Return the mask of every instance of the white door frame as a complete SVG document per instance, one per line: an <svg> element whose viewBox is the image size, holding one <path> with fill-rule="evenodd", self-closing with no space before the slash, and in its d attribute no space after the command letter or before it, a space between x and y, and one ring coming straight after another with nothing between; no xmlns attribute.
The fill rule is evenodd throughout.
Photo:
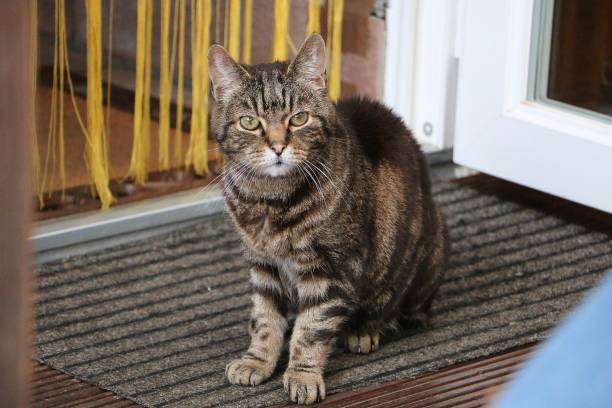
<svg viewBox="0 0 612 408"><path fill-rule="evenodd" d="M454 53L458 19L462 1L452 0L389 0L389 7L386 14L387 32L387 42L385 68L384 97L385 103L394 109L412 129L418 141L428 149L435 150L451 147L453 142L457 63Z"/></svg>
<svg viewBox="0 0 612 408"><path fill-rule="evenodd" d="M506 0L502 2L487 0L465 0L463 31L459 70L454 157L455 162L502 178L612 213L612 124L543 103L528 100L528 85L534 0Z"/></svg>

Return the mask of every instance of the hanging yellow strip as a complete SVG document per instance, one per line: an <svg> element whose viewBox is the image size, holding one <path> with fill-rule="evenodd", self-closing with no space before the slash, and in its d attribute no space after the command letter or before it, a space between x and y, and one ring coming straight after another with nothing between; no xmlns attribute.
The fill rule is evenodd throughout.
<svg viewBox="0 0 612 408"><path fill-rule="evenodd" d="M193 147L196 140L199 129L199 104L200 90L199 65L201 58L198 59L200 47L199 41L200 39L199 30L201 26L199 16L199 12L201 7L200 0L191 0L191 43L192 65L191 80L192 78L192 98L191 111L190 134L189 146L185 159L185 166L190 167L193 162Z"/></svg>
<svg viewBox="0 0 612 408"><path fill-rule="evenodd" d="M87 127L89 138L89 142L86 149L86 157L93 184L101 201L103 210L108 208L113 200L109 187L109 179L105 162L105 139L102 81L102 29L101 2L97 0L87 0L86 4L87 22Z"/></svg>
<svg viewBox="0 0 612 408"><path fill-rule="evenodd" d="M202 175L209 172L208 165L207 145L208 139L208 76L207 51L210 44L210 28L212 9L210 0L194 0L192 4L192 109L191 122L190 143L185 162L186 167L193 165L195 174Z"/></svg>
<svg viewBox="0 0 612 408"><path fill-rule="evenodd" d="M244 7L243 37L242 58L242 62L246 64L250 64L252 55L251 43L252 31L252 13L253 11L252 0L245 0Z"/></svg>
<svg viewBox="0 0 612 408"><path fill-rule="evenodd" d="M190 132L189 146L185 158L185 167L191 166L192 162L192 147L196 131L198 118L196 114L199 101L198 82L198 52L199 48L198 39L198 29L199 25L196 24L197 20L197 4L198 0L191 0L190 14L191 38L191 50L192 58L191 75L192 85L191 94L192 98L191 105Z"/></svg>
<svg viewBox="0 0 612 408"><path fill-rule="evenodd" d="M331 58L331 64L328 85L328 92L331 99L335 101L340 97L341 87L341 51L342 29L342 21L344 5L344 0L332 0L330 3L334 5L330 7L331 21L331 48L330 52Z"/></svg>
<svg viewBox="0 0 612 408"><path fill-rule="evenodd" d="M71 72L68 55L68 52L66 50L65 56L65 65L66 77L68 84L71 100L75 116L78 124L85 139L86 143L86 148L91 145L91 144L88 132L78 106L74 89L74 85L72 79ZM62 41L64 45L64 49L68 50L67 42L67 38L65 35Z"/></svg>
<svg viewBox="0 0 612 408"><path fill-rule="evenodd" d="M149 0L141 0L137 2L137 30L135 86L134 118L133 139L133 143L130 167L127 175L133 177L136 183L141 184L145 183L147 178L147 170L146 166L149 158L149 135L147 125L145 120L145 116L149 116L149 112L145 106L145 100L150 91L145 92L146 82L145 80L148 55L151 51L147 47L148 20L149 9L152 8Z"/></svg>
<svg viewBox="0 0 612 408"><path fill-rule="evenodd" d="M177 0L173 2L174 7L172 13L173 18L172 25L172 33L171 46L172 44L170 59L170 81L173 86L174 80L174 76L176 61L177 46L178 32L178 22L180 1Z"/></svg>
<svg viewBox="0 0 612 408"><path fill-rule="evenodd" d="M65 8L65 0L59 0L60 4L59 25L59 69L58 73L59 79L59 90L58 94L59 98L59 118L58 137L59 167L59 172L62 195L61 194L62 202L65 198L66 177L65 174L65 147L64 124L64 85L65 71L66 49L66 31Z"/></svg>
<svg viewBox="0 0 612 408"><path fill-rule="evenodd" d="M142 165L145 173L145 177L148 177L147 174L150 151L150 126L151 120L150 116L151 108L151 85L152 63L152 38L153 16L153 0L145 0L148 4L146 19L146 40L145 44L146 54L144 72L143 114L143 130L145 137L143 138L144 148L147 153L146 160Z"/></svg>
<svg viewBox="0 0 612 408"><path fill-rule="evenodd" d="M224 23L223 32L224 34L223 47L228 48L229 38L229 25L230 13L229 9L230 3L228 3L232 0L225 0L224 9Z"/></svg>
<svg viewBox="0 0 612 408"><path fill-rule="evenodd" d="M329 66L331 58L332 51L333 25L333 12L334 0L327 0L327 36L326 41L327 47L328 69L328 74L330 68Z"/></svg>
<svg viewBox="0 0 612 408"><path fill-rule="evenodd" d="M309 0L308 9L307 35L309 35L316 32L320 32L320 0Z"/></svg>
<svg viewBox="0 0 612 408"><path fill-rule="evenodd" d="M221 19L221 1L225 1L223 0L216 0L215 3L215 43L220 44L221 42L221 26L222 28Z"/></svg>
<svg viewBox="0 0 612 408"><path fill-rule="evenodd" d="M64 86L66 55L67 55L65 11L65 0L55 0L54 29L54 53L53 80L51 100L51 111L46 155L40 183L40 189L41 195L49 188L48 195L50 197L54 186L56 173L59 173L60 183L60 188L62 192L62 199L65 199L65 158L64 127ZM36 144L36 150L34 158L38 156L38 147ZM44 203L41 200L41 207Z"/></svg>
<svg viewBox="0 0 612 408"><path fill-rule="evenodd" d="M158 132L159 136L158 165L159 170L164 171L170 169L169 145L170 123L170 110L172 86L170 68L169 42L170 30L170 21L171 13L170 0L161 0L161 19L160 42L160 61L159 108L159 125Z"/></svg>
<svg viewBox="0 0 612 408"><path fill-rule="evenodd" d="M212 10L211 9L211 0L204 0L203 18L199 19L202 24L201 33L200 51L199 55L200 59L200 79L201 83L200 120L199 143L194 146L194 169L196 173L200 175L209 172L208 163L208 105L209 87L208 64L207 55L210 44L210 30Z"/></svg>
<svg viewBox="0 0 612 408"><path fill-rule="evenodd" d="M53 173L55 166L55 162L51 163L51 169L49 169L50 161L55 157L54 153L55 149L56 119L57 113L57 97L58 87L57 82L58 60L59 36L59 21L60 5L59 0L56 0L55 5L54 21L53 76L51 95L49 126L47 137L47 145L44 163L42 168L41 189L43 193L46 191L49 181L52 177L49 173Z"/></svg>
<svg viewBox="0 0 612 408"><path fill-rule="evenodd" d="M182 160L182 126L183 116L184 94L184 76L185 54L185 33L186 11L186 0L177 0L180 2L179 7L179 24L178 47L178 63L177 86L177 108L175 128L174 162L178 166Z"/></svg>
<svg viewBox="0 0 612 408"><path fill-rule="evenodd" d="M75 115L80 128L83 135L86 141L86 145L90 145L90 141L86 126L84 122L81 114L77 104L75 92L71 74L70 63L69 65L68 51L65 54L65 64L66 78L68 83L71 100ZM64 45L64 49L68 50L67 42L67 38L65 35L62 40Z"/></svg>
<svg viewBox="0 0 612 408"><path fill-rule="evenodd" d="M38 0L30 0L30 39L31 43L30 54L30 69L31 67L30 78L31 82L30 97L31 109L32 115L30 123L31 129L30 128L31 135L32 151L33 169L32 178L34 189L38 198L40 208L44 207L43 191L41 189L41 163L38 143L37 126L37 103L38 53Z"/></svg>
<svg viewBox="0 0 612 408"><path fill-rule="evenodd" d="M239 60L240 56L240 34L241 12L240 8L241 0L230 0L229 45L228 49L230 54L235 60Z"/></svg>
<svg viewBox="0 0 612 408"><path fill-rule="evenodd" d="M289 15L290 5L289 0L275 0L275 7L274 12L275 20L272 57L273 60L282 61L286 60L288 56L287 53L287 38Z"/></svg>
<svg viewBox="0 0 612 408"><path fill-rule="evenodd" d="M148 6L146 0L142 0L137 3L137 25L136 48L135 96L134 109L133 143L130 167L128 173L128 175L134 178L138 184L146 182L146 169L142 170L140 164L144 162L143 156L145 155L143 143L142 121L142 117L144 86L145 45L146 39L146 15Z"/></svg>
<svg viewBox="0 0 612 408"><path fill-rule="evenodd" d="M106 100L106 133L107 153L110 154L109 149L111 132L110 127L111 99L112 70L113 37L114 4L114 0L110 0L109 6L108 41L107 63ZM108 160L106 162L108 166Z"/></svg>

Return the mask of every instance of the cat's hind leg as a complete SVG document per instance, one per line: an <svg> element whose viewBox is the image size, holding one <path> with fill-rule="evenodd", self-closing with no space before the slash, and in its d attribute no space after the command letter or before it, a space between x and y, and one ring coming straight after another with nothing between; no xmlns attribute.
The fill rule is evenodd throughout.
<svg viewBox="0 0 612 408"><path fill-rule="evenodd" d="M368 354L379 349L382 333L389 329L394 329L394 319L381 319L381 309L384 305L368 302L362 302L362 308L356 310L345 327L343 333L345 347L350 352L356 354Z"/></svg>
<svg viewBox="0 0 612 408"><path fill-rule="evenodd" d="M363 334L359 334L358 332L349 332L345 334L345 344L347 348L351 353L358 354L368 354L377 350L378 350L380 342L380 332L375 332Z"/></svg>

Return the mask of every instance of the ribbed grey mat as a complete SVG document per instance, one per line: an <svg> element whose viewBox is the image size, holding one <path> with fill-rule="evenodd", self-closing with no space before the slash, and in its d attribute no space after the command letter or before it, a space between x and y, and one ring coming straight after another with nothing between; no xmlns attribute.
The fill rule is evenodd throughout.
<svg viewBox="0 0 612 408"><path fill-rule="evenodd" d="M249 299L248 273L237 236L226 215L218 215L202 221L199 225L154 238L41 266L38 271L39 279L37 357L44 363L148 406L175 407L233 406L240 407L269 406L286 402L280 379L284 361L270 381L256 388L227 385L223 374L225 364L246 349L248 342L247 327ZM434 186L435 195L447 216L452 242L451 266L434 307L433 328L412 330L387 339L379 351L366 356L338 353L331 358L326 375L328 389L333 392L405 377L492 353L543 338L549 329L612 265L612 240L610 236L568 223L556 217L464 187L441 183Z"/></svg>

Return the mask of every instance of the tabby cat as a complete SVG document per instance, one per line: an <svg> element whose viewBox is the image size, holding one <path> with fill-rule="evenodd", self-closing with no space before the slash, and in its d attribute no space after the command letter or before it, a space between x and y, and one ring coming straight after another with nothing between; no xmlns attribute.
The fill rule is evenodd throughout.
<svg viewBox="0 0 612 408"><path fill-rule="evenodd" d="M215 104L211 119L211 128L226 158L223 179L226 205L245 245L253 291L249 332L252 340L244 356L227 364L226 375L232 384L257 385L271 377L281 353L290 315L295 314L289 349L289 362L283 378L284 387L291 401L306 405L325 398L324 369L335 338L343 335L349 352L369 353L378 349L381 333L396 327L401 319L425 316L442 277L447 255L447 240L443 218L432 200L427 163L412 135L399 118L381 104L364 98L347 99L334 104L326 94L325 45L320 35L314 33L304 43L294 61L249 66L236 63L221 46L213 45L209 51L209 70Z"/></svg>

